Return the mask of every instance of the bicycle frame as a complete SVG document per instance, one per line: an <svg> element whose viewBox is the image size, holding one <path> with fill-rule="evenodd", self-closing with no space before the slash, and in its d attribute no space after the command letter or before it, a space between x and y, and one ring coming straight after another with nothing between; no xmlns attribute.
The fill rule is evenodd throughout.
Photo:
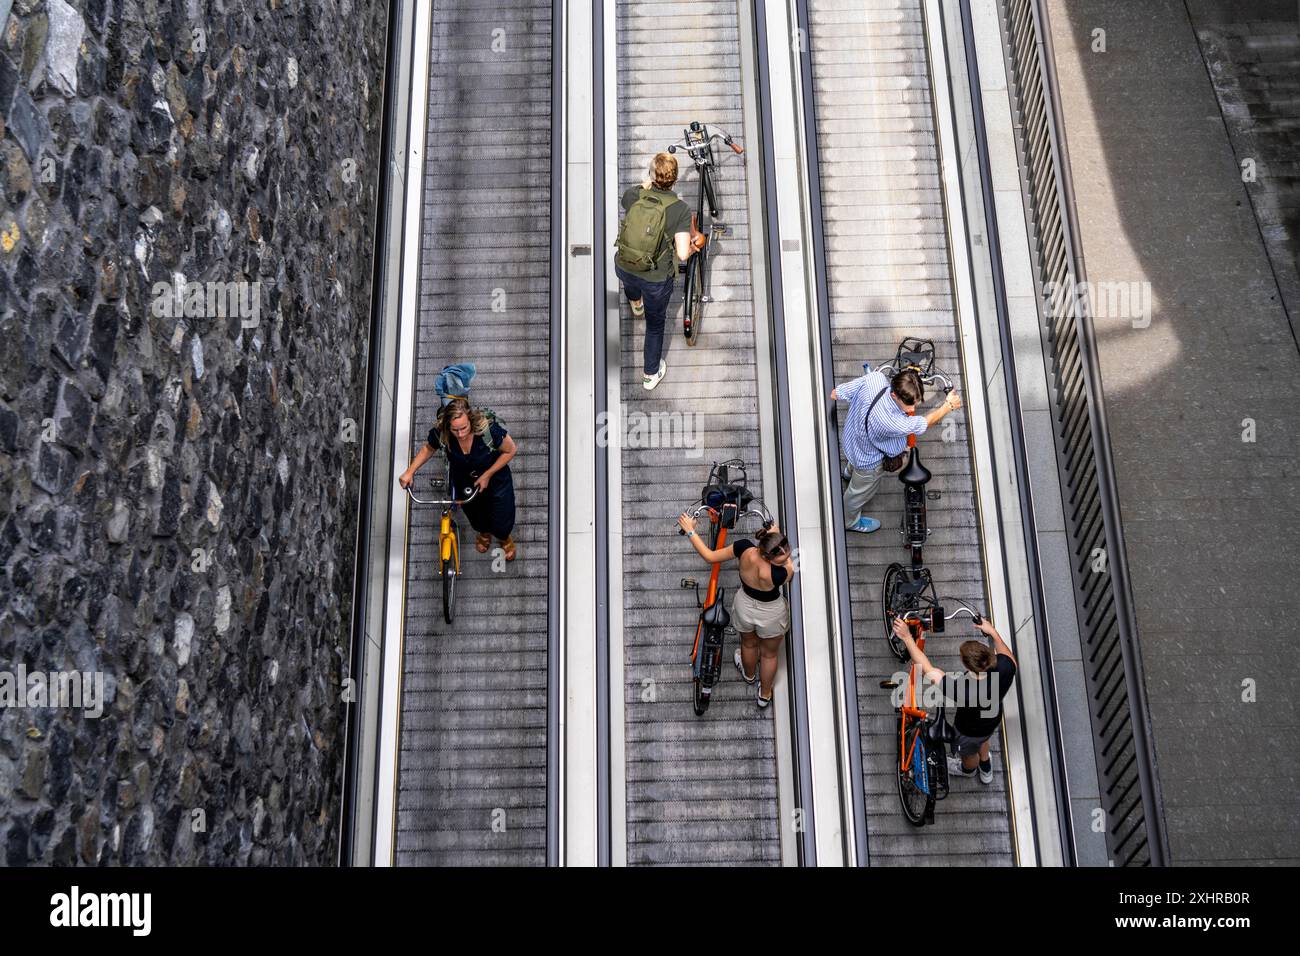
<svg viewBox="0 0 1300 956"><path fill-rule="evenodd" d="M693 676L698 679L703 678L700 652L705 629L705 616L717 601L721 562L715 562L712 566L704 600L702 604L691 654ZM711 529L710 534L711 547L716 550L725 546L727 530L721 523L721 515L710 508Z"/></svg>
<svg viewBox="0 0 1300 956"><path fill-rule="evenodd" d="M909 673L906 696L899 710L904 719L900 721L900 748L899 771L905 773L913 766L917 745L921 738L918 734L913 739L911 749L906 746L906 733L909 721L927 721L929 716L926 710L916 706L916 692L918 680L918 667L913 661L909 668ZM924 633L918 622L908 621L919 650L923 652L925 643Z"/></svg>
<svg viewBox="0 0 1300 956"><path fill-rule="evenodd" d="M441 573L447 562L452 561L456 573L460 574L459 551L458 540L452 529L452 504L443 508L441 516L439 538L439 572Z"/></svg>

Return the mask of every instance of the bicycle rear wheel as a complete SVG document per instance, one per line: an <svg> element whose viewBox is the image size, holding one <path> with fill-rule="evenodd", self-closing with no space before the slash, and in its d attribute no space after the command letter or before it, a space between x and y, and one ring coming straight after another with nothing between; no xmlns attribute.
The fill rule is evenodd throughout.
<svg viewBox="0 0 1300 956"><path fill-rule="evenodd" d="M914 719L909 725L907 718L900 714L900 738L902 742L902 753L912 755L909 767L904 772L900 758L898 773L898 785L900 800L905 817L914 826L922 826L932 817L935 800L928 776L927 756L924 739L921 735L923 723Z"/></svg>
<svg viewBox="0 0 1300 956"><path fill-rule="evenodd" d="M700 679L697 677L694 681L694 696L693 705L695 716L703 716L707 710L711 699L711 693L704 688Z"/></svg>
<svg viewBox="0 0 1300 956"><path fill-rule="evenodd" d="M705 273L704 259L706 252L702 250L691 257L687 265L686 278L684 287L683 318L683 329L687 345L694 346L697 342L703 318L705 287L704 279Z"/></svg>

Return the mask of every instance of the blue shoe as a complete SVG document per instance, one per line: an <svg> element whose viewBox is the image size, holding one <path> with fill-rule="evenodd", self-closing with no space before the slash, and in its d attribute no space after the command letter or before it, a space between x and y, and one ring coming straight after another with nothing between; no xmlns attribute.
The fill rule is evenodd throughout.
<svg viewBox="0 0 1300 956"><path fill-rule="evenodd" d="M848 527L847 530L855 532L868 533L878 530L881 526L879 520L864 516L860 516L856 523Z"/></svg>

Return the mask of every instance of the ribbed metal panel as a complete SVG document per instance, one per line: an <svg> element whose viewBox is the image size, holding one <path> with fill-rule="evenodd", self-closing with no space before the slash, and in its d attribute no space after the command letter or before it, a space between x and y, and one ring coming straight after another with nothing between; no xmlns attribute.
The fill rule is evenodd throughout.
<svg viewBox="0 0 1300 956"><path fill-rule="evenodd" d="M1004 0L999 4L1009 65L1016 131L1022 155L1024 185L1031 207L1031 240L1037 272L1064 509L1069 540L1102 803L1106 816L1108 853L1116 865L1146 865L1163 862L1153 762L1149 749L1134 626L1118 600L1129 592L1123 565L1122 540L1111 482L1103 481L1098 469L1099 453L1107 443L1098 376L1089 363L1093 331L1084 299L1072 293L1079 278L1053 121L1050 68L1041 55L1044 43L1042 13L1037 0Z"/></svg>

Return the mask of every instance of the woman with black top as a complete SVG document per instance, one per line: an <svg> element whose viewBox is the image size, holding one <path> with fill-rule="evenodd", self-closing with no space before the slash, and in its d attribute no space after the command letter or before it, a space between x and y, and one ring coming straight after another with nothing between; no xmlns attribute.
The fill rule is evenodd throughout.
<svg viewBox="0 0 1300 956"><path fill-rule="evenodd" d="M741 634L741 646L735 651L734 662L743 679L751 684L759 680L757 695L759 708L765 708L770 704L781 642L790 626L790 611L787 599L781 589L792 577L796 570L787 538L775 525L758 533L756 542L742 537L721 549L709 549L696 532L695 520L684 512L679 518L679 524L699 555L710 564L737 558L742 588L736 591L731 611L732 623Z"/></svg>
<svg viewBox="0 0 1300 956"><path fill-rule="evenodd" d="M515 560L517 548L511 535L515 521L515 499L512 475L508 466L518 450L514 441L500 424L470 406L466 399L457 396L442 406L425 444L399 479L400 486L407 488L412 484L415 473L441 448L446 452L455 497L471 486L479 488L479 494L461 508L476 532L476 551L487 553L494 535L500 543L507 561Z"/></svg>

